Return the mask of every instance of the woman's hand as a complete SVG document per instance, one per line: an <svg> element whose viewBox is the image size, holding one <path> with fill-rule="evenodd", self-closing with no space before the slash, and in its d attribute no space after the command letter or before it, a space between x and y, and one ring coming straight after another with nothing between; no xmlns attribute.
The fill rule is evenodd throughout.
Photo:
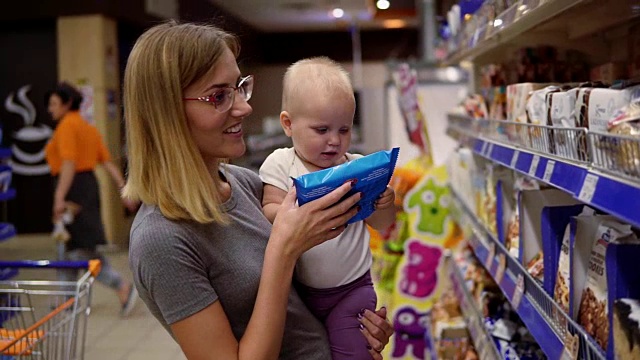
<svg viewBox="0 0 640 360"><path fill-rule="evenodd" d="M302 206L296 206L296 191L294 186L289 191L278 211L274 222L270 239L270 243L276 243L283 246L283 254L292 256L295 261L303 253L313 247L339 235L344 231L346 222L352 217L356 215L358 210L355 206L361 197L360 193L355 194L346 199L340 201L353 186L348 182L326 195Z"/></svg>
<svg viewBox="0 0 640 360"><path fill-rule="evenodd" d="M390 338L393 334L394 330L392 325L387 318L387 309L384 307L374 312L366 309L360 321L365 327L361 331L369 344L368 349L374 360L379 360L383 359L382 355L380 354L388 343Z"/></svg>
<svg viewBox="0 0 640 360"><path fill-rule="evenodd" d="M65 210L65 202L64 198L62 198L54 197L54 202L52 210L52 218L54 223L60 220L61 220Z"/></svg>

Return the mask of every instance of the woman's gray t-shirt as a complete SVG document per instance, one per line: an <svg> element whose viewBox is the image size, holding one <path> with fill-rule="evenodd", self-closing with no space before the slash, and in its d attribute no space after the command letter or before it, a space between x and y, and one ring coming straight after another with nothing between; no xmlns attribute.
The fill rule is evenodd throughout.
<svg viewBox="0 0 640 360"><path fill-rule="evenodd" d="M232 196L223 206L231 221L227 226L170 220L164 217L156 206L143 205L135 217L131 232L129 260L135 283L141 297L152 313L171 334L169 325L192 315L219 300L228 318L236 338L240 339L244 333L255 304L266 246L272 226L261 211L262 185L257 173L232 165L223 165L223 171L232 189ZM293 287L289 299L285 331L279 359L331 359L325 328L306 308Z"/></svg>

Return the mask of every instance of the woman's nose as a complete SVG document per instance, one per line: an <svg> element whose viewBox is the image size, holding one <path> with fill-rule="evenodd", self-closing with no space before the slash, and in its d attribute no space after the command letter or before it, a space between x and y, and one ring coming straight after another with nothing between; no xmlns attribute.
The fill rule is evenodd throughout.
<svg viewBox="0 0 640 360"><path fill-rule="evenodd" d="M238 94L237 93L234 99L234 103L231 110L233 116L238 117L245 117L251 114L252 112L252 108L248 101Z"/></svg>

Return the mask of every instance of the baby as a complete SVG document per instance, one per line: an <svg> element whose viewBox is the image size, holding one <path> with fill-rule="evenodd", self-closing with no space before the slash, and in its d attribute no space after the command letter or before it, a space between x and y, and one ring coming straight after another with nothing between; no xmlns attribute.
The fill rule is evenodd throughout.
<svg viewBox="0 0 640 360"><path fill-rule="evenodd" d="M345 163L362 156L346 153L350 146L355 108L355 99L348 73L337 63L325 57L303 59L290 66L284 76L282 108L280 121L286 135L292 139L293 147L275 150L265 161L260 169L260 176L264 184L263 210L267 218L273 223L279 206L292 185L291 178ZM313 248L302 255L296 266L297 289L311 311L324 323L328 333L333 360L350 359L371 359L365 338L361 333L361 326L358 320L366 308L374 312L377 300L370 275L371 257L367 224L378 230L386 230L395 220L394 191L388 186L376 202L376 211L367 220L351 223L340 236Z"/></svg>

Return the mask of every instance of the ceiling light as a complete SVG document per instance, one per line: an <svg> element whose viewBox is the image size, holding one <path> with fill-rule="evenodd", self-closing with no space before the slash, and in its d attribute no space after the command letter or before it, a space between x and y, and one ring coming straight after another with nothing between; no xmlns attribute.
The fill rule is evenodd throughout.
<svg viewBox="0 0 640 360"><path fill-rule="evenodd" d="M493 25L494 27L498 27L502 25L503 24L503 20L498 18L499 19L495 19Z"/></svg>
<svg viewBox="0 0 640 360"><path fill-rule="evenodd" d="M390 6L390 2L387 0L378 0L376 3L377 8L383 10L389 9Z"/></svg>
<svg viewBox="0 0 640 360"><path fill-rule="evenodd" d="M382 22L384 28L392 29L405 27L407 25L405 20L399 19L387 19Z"/></svg>
<svg viewBox="0 0 640 360"><path fill-rule="evenodd" d="M336 8L332 10L332 16L336 18L342 18L344 15L344 10L340 8Z"/></svg>
<svg viewBox="0 0 640 360"><path fill-rule="evenodd" d="M464 17L465 21L469 21L471 19L472 15L470 14L465 14Z"/></svg>
<svg viewBox="0 0 640 360"><path fill-rule="evenodd" d="M518 9L518 10L523 11L527 9L529 7L525 4L521 5L520 5Z"/></svg>

